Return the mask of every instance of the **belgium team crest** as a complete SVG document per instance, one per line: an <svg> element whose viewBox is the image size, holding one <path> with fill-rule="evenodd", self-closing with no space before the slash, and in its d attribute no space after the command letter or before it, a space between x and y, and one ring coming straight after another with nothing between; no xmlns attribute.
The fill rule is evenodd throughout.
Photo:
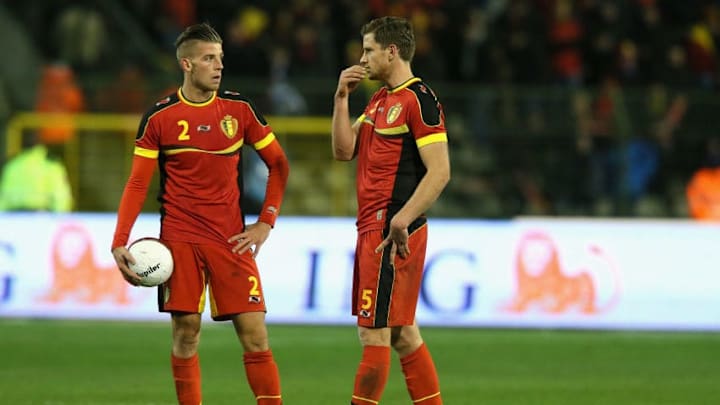
<svg viewBox="0 0 720 405"><path fill-rule="evenodd" d="M222 131L226 136L227 138L232 139L237 134L238 130L238 120L230 115L226 115L220 122L220 127Z"/></svg>
<svg viewBox="0 0 720 405"><path fill-rule="evenodd" d="M401 103L397 103L390 108L387 114L386 121L388 124L392 124L399 116L402 109L402 105Z"/></svg>

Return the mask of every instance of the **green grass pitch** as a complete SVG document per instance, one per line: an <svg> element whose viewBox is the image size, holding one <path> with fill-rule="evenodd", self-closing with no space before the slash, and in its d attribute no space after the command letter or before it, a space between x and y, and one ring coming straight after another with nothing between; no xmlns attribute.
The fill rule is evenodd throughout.
<svg viewBox="0 0 720 405"><path fill-rule="evenodd" d="M720 404L720 333L680 333L423 328L424 337L435 358L446 405L521 404L575 405L580 404ZM169 323L35 320L0 319L0 404L79 405L109 404L122 405L157 405L174 403L174 391L169 369L170 335ZM271 343L281 374L285 405L348 405L360 351L354 326L311 326L269 325ZM200 350L205 405L255 404L244 377L242 352L229 323L216 324L207 321L202 332ZM381 404L411 404L405 389L399 363L394 359L389 380Z"/></svg>

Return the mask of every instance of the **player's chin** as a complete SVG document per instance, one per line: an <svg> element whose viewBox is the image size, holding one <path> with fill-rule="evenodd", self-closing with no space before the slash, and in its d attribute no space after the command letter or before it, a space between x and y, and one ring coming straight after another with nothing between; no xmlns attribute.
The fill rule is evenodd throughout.
<svg viewBox="0 0 720 405"><path fill-rule="evenodd" d="M206 87L208 90L215 91L219 89L221 81L220 78L212 78L206 85Z"/></svg>

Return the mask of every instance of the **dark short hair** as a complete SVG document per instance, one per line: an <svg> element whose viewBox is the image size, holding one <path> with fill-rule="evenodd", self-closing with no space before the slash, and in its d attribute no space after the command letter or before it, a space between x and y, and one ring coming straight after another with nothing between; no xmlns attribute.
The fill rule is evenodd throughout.
<svg viewBox="0 0 720 405"><path fill-rule="evenodd" d="M189 26L179 35L175 42L176 52L178 59L180 59L180 50L183 44L188 42L197 40L198 41L209 42L222 44L222 38L212 26L207 23L202 23Z"/></svg>
<svg viewBox="0 0 720 405"><path fill-rule="evenodd" d="M413 28L407 19L400 17L387 16L371 20L361 28L361 35L373 33L376 41L384 48L387 48L390 44L394 44L398 47L401 58L409 62L413 58L415 50L415 40Z"/></svg>

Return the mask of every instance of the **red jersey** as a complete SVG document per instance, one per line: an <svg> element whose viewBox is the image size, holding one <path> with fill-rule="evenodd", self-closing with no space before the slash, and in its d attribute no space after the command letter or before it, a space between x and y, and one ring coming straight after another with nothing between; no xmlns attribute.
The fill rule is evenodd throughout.
<svg viewBox="0 0 720 405"><path fill-rule="evenodd" d="M279 209L287 177L287 161L270 127L250 102L237 93L228 91L218 92L206 102L196 103L186 100L180 91L156 103L143 117L136 135L134 169L122 199L113 247L127 243L128 234L137 215L136 201L139 187L132 188L136 166L144 166L147 160L138 157L157 159L161 185L158 199L161 204L161 240L197 243L217 242L227 245L228 238L244 230L244 219L241 210L242 177L241 148L245 143L256 149L270 168L270 176L265 204L259 219L273 226ZM140 180L148 179L148 174L141 170ZM140 197L144 199L147 187Z"/></svg>
<svg viewBox="0 0 720 405"><path fill-rule="evenodd" d="M411 196L427 171L420 157L419 149L428 144L447 141L443 110L433 91L418 78L413 78L395 88L390 89L383 87L374 94L363 113L357 120L361 122L357 143L358 157L356 186L358 205L357 227L359 232L374 229L383 229Z"/></svg>

